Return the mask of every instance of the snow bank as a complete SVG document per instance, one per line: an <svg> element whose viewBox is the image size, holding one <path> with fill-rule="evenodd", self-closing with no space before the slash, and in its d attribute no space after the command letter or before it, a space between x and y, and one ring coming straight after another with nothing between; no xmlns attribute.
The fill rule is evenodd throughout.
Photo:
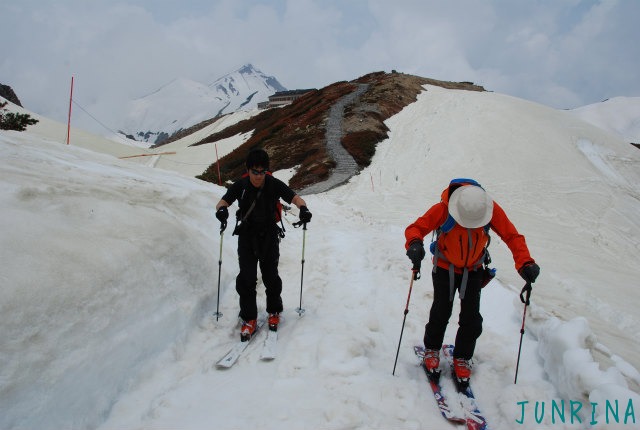
<svg viewBox="0 0 640 430"><path fill-rule="evenodd" d="M629 366L619 361L615 365L602 370L600 364L594 360L594 352L602 348L589 326L588 320L582 316L565 322L547 315L543 318L535 318L528 326L532 331L538 342L538 352L543 362L543 366L547 376L557 390L559 398L546 400L548 409L564 400L568 405L564 409L569 410L572 402L579 411L575 414L595 428L606 428L597 426L613 424L627 425L636 423L635 407L640 404L640 395L629 389L626 378L617 366Z"/></svg>
<svg viewBox="0 0 640 430"><path fill-rule="evenodd" d="M135 381L144 364L184 339L211 306L215 262L211 242L203 237L201 229L211 225L211 221L203 217L213 205L214 195L210 189L194 180L176 177L170 182L156 172L80 149L37 139L25 140L26 135L10 132L0 136L3 186L0 195L3 228L0 233L0 258L9 270L3 271L0 310L2 316L0 394L3 412L0 416L0 428L41 428L78 428L95 427L110 409L115 399Z"/></svg>

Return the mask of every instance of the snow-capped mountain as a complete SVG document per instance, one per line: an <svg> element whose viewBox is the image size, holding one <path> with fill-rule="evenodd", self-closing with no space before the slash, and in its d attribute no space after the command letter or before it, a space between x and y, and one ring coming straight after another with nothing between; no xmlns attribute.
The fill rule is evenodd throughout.
<svg viewBox="0 0 640 430"><path fill-rule="evenodd" d="M267 75L248 63L239 69L220 78L209 84L198 82L184 78L175 79L147 96L131 101L126 109L127 115L122 131L138 140L153 143L163 140L175 132L211 118L243 109L248 110L256 108L258 102L265 101L275 92L286 90L275 77Z"/></svg>

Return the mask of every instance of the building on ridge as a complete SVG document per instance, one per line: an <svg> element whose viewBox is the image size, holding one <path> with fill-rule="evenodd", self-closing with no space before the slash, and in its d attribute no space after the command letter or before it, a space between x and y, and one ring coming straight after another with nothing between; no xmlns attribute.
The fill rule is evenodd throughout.
<svg viewBox="0 0 640 430"><path fill-rule="evenodd" d="M281 91L277 92L270 96L269 95L268 101L258 103L258 109L266 109L275 107L279 107L291 104L291 103L309 92L316 91L316 89L299 89L293 90Z"/></svg>

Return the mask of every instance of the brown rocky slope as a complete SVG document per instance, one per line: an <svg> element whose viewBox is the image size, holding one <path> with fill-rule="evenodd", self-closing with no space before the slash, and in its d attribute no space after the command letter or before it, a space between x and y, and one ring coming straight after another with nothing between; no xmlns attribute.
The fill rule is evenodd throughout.
<svg viewBox="0 0 640 430"><path fill-rule="evenodd" d="M270 109L207 137L194 145L209 143L242 133L253 131L252 137L234 151L220 159L221 181L235 180L244 173L244 160L251 149L262 147L268 152L272 161L270 166L273 171L300 166L288 183L294 190L301 190L313 184L326 180L335 164L326 150L326 125L330 108L337 100L356 90L359 84L367 84L367 90L351 104L345 108L342 123L342 144L355 160L360 168L366 167L375 153L377 143L387 138L388 130L384 121L415 101L425 84L438 85L446 88L479 91L484 91L483 87L467 82L446 82L399 73L374 72L349 82L338 82L307 94L290 105L280 108ZM215 162L198 178L218 184L218 166Z"/></svg>

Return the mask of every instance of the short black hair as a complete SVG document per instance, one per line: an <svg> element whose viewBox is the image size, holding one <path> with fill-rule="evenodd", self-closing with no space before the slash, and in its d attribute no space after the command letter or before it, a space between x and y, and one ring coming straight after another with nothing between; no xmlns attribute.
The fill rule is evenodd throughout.
<svg viewBox="0 0 640 430"><path fill-rule="evenodd" d="M269 157L266 151L262 149L252 149L249 153L246 159L246 168L248 169L256 167L262 167L266 170L270 169L269 168Z"/></svg>

